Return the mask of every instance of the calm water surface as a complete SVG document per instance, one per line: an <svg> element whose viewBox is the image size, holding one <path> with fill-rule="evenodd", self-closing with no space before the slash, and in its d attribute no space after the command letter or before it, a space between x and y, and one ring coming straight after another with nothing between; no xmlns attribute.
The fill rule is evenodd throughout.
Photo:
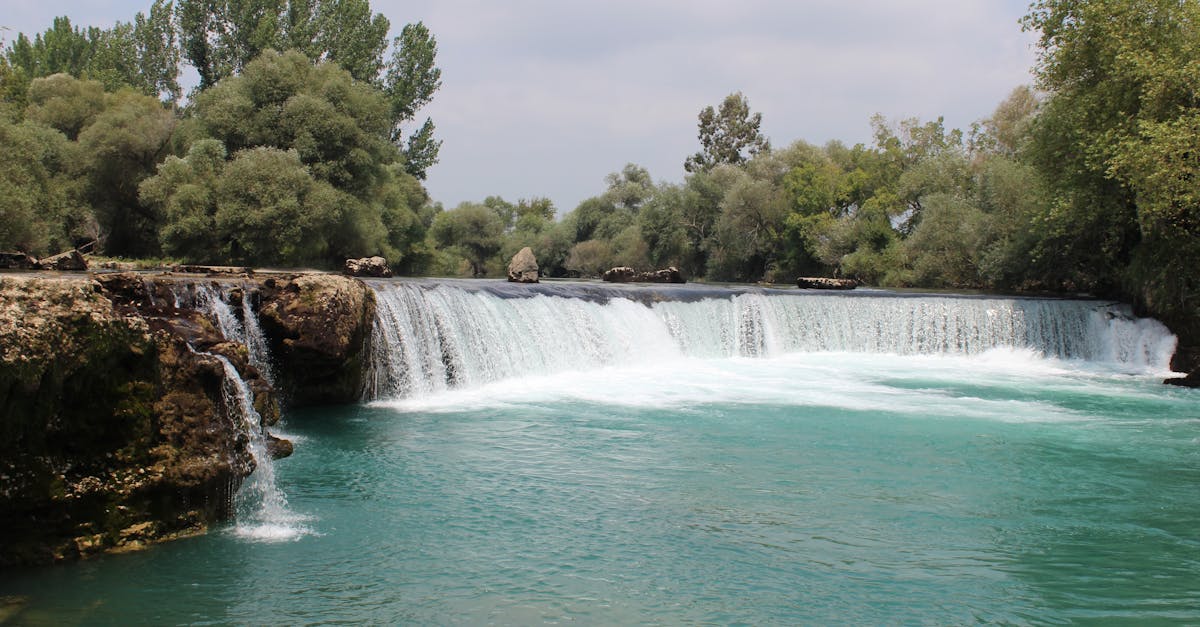
<svg viewBox="0 0 1200 627"><path fill-rule="evenodd" d="M1155 374L1122 374L1093 364L1049 360L1021 351L994 351L971 357L802 354L770 358L681 359L673 363L514 379L415 399L291 414L283 429L296 440L296 454L275 467L290 513L273 527L248 530L233 524L199 538L162 545L146 552L0 576L0 594L22 599L15 625L402 623L429 624L631 623L856 624L1200 624L1200 392L1163 387Z"/></svg>

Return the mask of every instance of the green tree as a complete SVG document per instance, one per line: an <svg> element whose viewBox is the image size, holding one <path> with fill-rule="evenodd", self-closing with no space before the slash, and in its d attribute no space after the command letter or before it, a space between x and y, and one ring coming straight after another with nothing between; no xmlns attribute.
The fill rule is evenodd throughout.
<svg viewBox="0 0 1200 627"><path fill-rule="evenodd" d="M240 263L303 265L328 258L330 236L343 222L343 208L348 200L328 183L314 179L295 152L263 147L243 151L227 164L216 186L217 208L214 218L215 227L227 244L226 257Z"/></svg>
<svg viewBox="0 0 1200 627"><path fill-rule="evenodd" d="M29 104L26 114L27 118L61 132L70 140L75 141L83 129L92 124L107 106L108 98L101 84L95 81L79 80L65 73L61 73L31 81L27 97Z"/></svg>
<svg viewBox="0 0 1200 627"><path fill-rule="evenodd" d="M158 229L161 223L161 215L139 200L138 187L142 180L154 174L158 165L169 153L170 141L176 122L174 115L155 98L126 90L108 96L106 108L79 134L80 164L87 179L86 196L94 211L103 233L103 250L109 254L132 256L154 255L159 252Z"/></svg>
<svg viewBox="0 0 1200 627"><path fill-rule="evenodd" d="M299 50L314 61L332 61L340 65L357 80L369 82L377 79L383 67L382 59L387 47L387 33L391 23L381 14L373 14L367 0L289 0L282 16L281 42L278 47Z"/></svg>
<svg viewBox="0 0 1200 627"><path fill-rule="evenodd" d="M160 96L169 101L178 100L180 89L177 79L178 75L179 51L176 45L171 3L164 0L155 0L148 15L139 12L132 23L118 22L110 29L90 28L83 30L72 26L67 16L55 18L53 26L44 33L36 35L32 42L22 33L5 53L8 63L20 71L12 80L28 80L63 73L79 78L97 80L111 92L127 85L147 95Z"/></svg>
<svg viewBox="0 0 1200 627"><path fill-rule="evenodd" d="M1054 200L1043 220L1043 237L1035 254L1056 260L1046 281L1074 288L1113 292L1122 282L1143 236L1140 226L1137 190L1115 167L1128 146L1140 139L1142 125L1169 120L1196 106L1186 75L1200 57L1195 51L1196 3L1165 0L1135 2L1128 0L1055 0L1035 2L1024 22L1025 28L1039 32L1039 60L1035 69L1039 88L1050 94L1034 124L1030 157L1049 182Z"/></svg>
<svg viewBox="0 0 1200 627"><path fill-rule="evenodd" d="M594 239L577 243L572 247L564 263L564 267L570 272L581 277L598 277L615 265L614 255L611 243L607 240Z"/></svg>
<svg viewBox="0 0 1200 627"><path fill-rule="evenodd" d="M402 142L409 173L424 181L428 168L437 163L441 142L432 138L435 128L431 119L427 119L420 128L405 138L404 127L415 118L417 112L431 101L434 94L441 86L441 71L436 65L437 41L422 22L405 26L393 43L393 53L385 69L382 85L391 103L391 140L400 146Z"/></svg>
<svg viewBox="0 0 1200 627"><path fill-rule="evenodd" d="M452 210L439 213L434 220L429 234L437 244L445 248L451 248L469 262L473 277L486 274L486 263L501 249L504 224L500 216L492 209L482 204L464 203Z"/></svg>
<svg viewBox="0 0 1200 627"><path fill-rule="evenodd" d="M34 122L16 123L0 115L0 149L6 157L0 160L0 250L20 250L37 256L69 249L78 241L95 238L97 231L81 199L82 189L74 172L75 151L71 142L59 132Z"/></svg>
<svg viewBox="0 0 1200 627"><path fill-rule="evenodd" d="M184 158L169 156L160 166L156 175L142 182L139 187L140 197L146 205L152 207L162 216L163 224L159 236L163 252L174 257L202 263L217 263L227 259L222 235L217 231L215 217L217 209L216 184L224 169L227 155L221 142L210 138L194 143Z"/></svg>
<svg viewBox="0 0 1200 627"><path fill-rule="evenodd" d="M179 0L176 8L182 54L199 73L201 91L207 89L226 77L240 73L243 68L265 51L279 45L281 41L281 19L284 6L283 0Z"/></svg>
<svg viewBox="0 0 1200 627"><path fill-rule="evenodd" d="M691 172L707 171L718 165L725 164L738 165L759 153L771 150L769 142L760 132L762 113L751 113L749 102L739 91L726 97L720 106L719 111L710 106L704 108L699 115L699 138L702 150L687 159L684 165L686 171Z"/></svg>
<svg viewBox="0 0 1200 627"><path fill-rule="evenodd" d="M383 179L385 166L400 159L400 155L387 139L387 103L383 95L369 85L353 80L349 73L333 63L312 64L304 55L296 51L281 53L270 51L248 65L241 75L228 78L196 97L195 114L211 137L221 140L231 155L248 148L269 147L295 151L314 176L360 198L365 198Z"/></svg>

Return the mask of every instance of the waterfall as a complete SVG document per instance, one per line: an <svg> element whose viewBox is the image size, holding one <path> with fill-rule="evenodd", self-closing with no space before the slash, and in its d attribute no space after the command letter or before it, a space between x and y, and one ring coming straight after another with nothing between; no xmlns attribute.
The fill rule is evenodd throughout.
<svg viewBox="0 0 1200 627"><path fill-rule="evenodd" d="M286 498L277 486L273 461L269 453L261 417L253 405L253 394L232 363L225 356L210 354L222 363L225 375L223 390L225 406L235 420L239 419L249 439L248 449L257 466L237 495L237 530L239 534L255 538L270 539L284 537L291 528L286 524L296 518L289 510Z"/></svg>
<svg viewBox="0 0 1200 627"><path fill-rule="evenodd" d="M231 292L235 286L220 286L205 284L196 284L194 297L196 308L208 314L216 323L222 334L227 340L244 344L247 348L250 362L267 382L274 386L275 379L270 357L269 347L257 315L251 304L254 293L248 285L236 286L242 289L240 317L235 314L229 303Z"/></svg>
<svg viewBox="0 0 1200 627"><path fill-rule="evenodd" d="M999 348L1030 350L1049 358L1103 362L1123 371L1166 371L1177 340L1159 321L1135 318L1127 306L1104 301L902 294L873 291L834 294L745 288L610 286L558 283L514 287L506 283L408 280L370 282L378 301L365 394L367 398L411 397L456 387L468 387L515 376L648 363L684 357L768 357L801 352L848 352L911 355L973 355Z"/></svg>
<svg viewBox="0 0 1200 627"><path fill-rule="evenodd" d="M306 519L290 511L285 495L277 486L274 464L268 449L265 429L260 415L253 405L253 393L234 365L224 355L205 353L218 359L223 365L225 377L223 386L224 404L234 421L243 427L248 438L248 449L257 466L236 495L236 534L250 539L271 541L291 539L308 531L297 523ZM250 363L269 384L274 385L266 339L251 304L251 289L242 284L240 319L229 303L232 290L240 286L220 286L216 284L187 284L188 293L175 292L176 299L188 302L211 318L226 340L241 343L247 347Z"/></svg>

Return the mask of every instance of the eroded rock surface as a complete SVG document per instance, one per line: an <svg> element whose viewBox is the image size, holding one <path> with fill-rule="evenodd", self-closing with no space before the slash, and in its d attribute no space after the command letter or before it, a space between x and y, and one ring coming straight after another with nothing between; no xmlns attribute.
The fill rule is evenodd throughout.
<svg viewBox="0 0 1200 627"><path fill-rule="evenodd" d="M366 258L352 259L346 259L344 265L344 274L351 276L358 277L387 278L392 276L392 272L385 258L380 256L375 256Z"/></svg>
<svg viewBox="0 0 1200 627"><path fill-rule="evenodd" d="M271 349L279 368L280 383L290 404L301 405L353 402L360 397L366 363L365 358L375 311L374 293L360 281L348 277L325 274L271 277L262 283L262 303L259 313L263 328L271 341Z"/></svg>
<svg viewBox="0 0 1200 627"><path fill-rule="evenodd" d="M797 280L797 287L804 289L843 290L849 290L854 289L859 285L854 279L840 278L816 277L799 277Z"/></svg>
<svg viewBox="0 0 1200 627"><path fill-rule="evenodd" d="M136 548L159 540L196 533L229 514L232 493L254 466L244 426L232 423L223 392L224 367L216 356L198 352L161 320L142 315L133 303L106 295L103 283L86 278L44 278L0 277L0 529L0 565L61 561L106 551ZM132 277L116 280L133 287Z"/></svg>

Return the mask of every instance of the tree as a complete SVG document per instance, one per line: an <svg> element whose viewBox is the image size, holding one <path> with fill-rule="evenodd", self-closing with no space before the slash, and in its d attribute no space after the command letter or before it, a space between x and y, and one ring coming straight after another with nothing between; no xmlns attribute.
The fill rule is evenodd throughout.
<svg viewBox="0 0 1200 627"><path fill-rule="evenodd" d="M139 12L132 23L118 22L110 29L89 28L85 31L71 26L70 20L66 16L55 18L52 27L31 41L22 33L5 54L9 63L20 70L20 79L29 80L60 73L100 81L110 92L127 85L145 94L175 101L179 96L178 72L179 52L175 42L175 31L170 3L165 0L155 0L148 15Z"/></svg>
<svg viewBox="0 0 1200 627"><path fill-rule="evenodd" d="M159 253L158 229L161 223L161 215L139 200L138 187L142 180L154 174L157 166L169 153L170 141L176 122L175 116L154 97L143 95L129 89L108 96L105 110L79 134L80 164L87 179L86 196L94 211L103 235L103 250L108 254L131 256L147 256Z"/></svg>
<svg viewBox="0 0 1200 627"><path fill-rule="evenodd" d="M437 215L430 230L431 237L441 246L455 249L470 265L474 277L486 274L486 262L499 251L502 243L501 239L504 229L504 224L497 212L482 204L464 203L452 210L443 212Z"/></svg>
<svg viewBox="0 0 1200 627"><path fill-rule="evenodd" d="M724 175L729 179L723 186L726 190L721 202L721 214L717 221L711 246L712 254L709 265L709 276L720 280L757 281L766 278L778 258L778 245L786 210L786 202L775 181L762 175L766 172L753 172L724 166Z"/></svg>
<svg viewBox="0 0 1200 627"><path fill-rule="evenodd" d="M1038 87L1049 95L1034 124L1030 156L1049 184L1055 200L1051 209L1039 218L1046 232L1034 253L1056 260L1045 267L1062 269L1051 279L1103 292L1123 292L1150 306L1159 316L1182 320L1200 333L1200 321L1195 313L1200 290L1194 279L1197 255L1194 225L1200 218L1190 177L1195 175L1194 122L1200 109L1194 86L1200 77L1200 4L1173 0L1043 0L1033 4L1023 26L1039 33Z"/></svg>
<svg viewBox="0 0 1200 627"><path fill-rule="evenodd" d="M139 187L140 197L145 204L154 208L162 217L163 225L159 233L160 244L164 253L189 261L214 263L226 259L222 235L217 232L215 217L217 209L216 184L224 169L227 155L221 142L211 139L194 142L185 158L170 156L161 164L156 175L142 182Z"/></svg>
<svg viewBox="0 0 1200 627"><path fill-rule="evenodd" d="M635 215L641 207L653 194L655 190L653 182L649 173L646 169L630 162L624 166L621 172L610 173L605 179L608 187L603 196L616 207L627 211Z"/></svg>
<svg viewBox="0 0 1200 627"><path fill-rule="evenodd" d="M107 106L107 97L101 84L95 81L79 80L65 73L61 73L31 81L27 97L29 104L26 114L28 119L45 125L61 132L70 140L75 141L83 129L93 123L95 119Z"/></svg>
<svg viewBox="0 0 1200 627"><path fill-rule="evenodd" d="M409 173L423 181L428 168L437 163L441 142L433 139L434 125L431 119L427 119L420 128L405 139L403 127L414 119L417 112L431 101L434 93L441 87L441 70L435 66L437 49L436 40L422 22L405 26L393 43L393 54L385 70L382 86L391 103L391 140L398 145L403 144Z"/></svg>
<svg viewBox="0 0 1200 627"><path fill-rule="evenodd" d="M281 18L281 48L299 50L314 61L329 61L338 63L357 80L369 82L377 79L383 67L382 59L387 47L387 33L391 23L381 14L372 14L368 0L290 0Z"/></svg>
<svg viewBox="0 0 1200 627"><path fill-rule="evenodd" d="M578 276L585 277L599 277L606 271L614 266L614 259L612 245L606 240L593 239L577 243L571 249L564 263L565 268Z"/></svg>
<svg viewBox="0 0 1200 627"><path fill-rule="evenodd" d="M16 123L0 115L0 149L6 157L0 160L0 250L19 250L35 255L60 252L73 246L77 240L95 238L94 224L81 199L82 190L77 177L73 175L74 150L70 141L59 132L34 122Z"/></svg>
<svg viewBox="0 0 1200 627"><path fill-rule="evenodd" d="M771 150L769 142L760 132L762 113L751 114L748 100L739 92L726 96L717 112L711 106L705 107L699 115L699 139L703 150L685 160L685 170L689 172L707 171L720 164L739 165L759 153Z"/></svg>
<svg viewBox="0 0 1200 627"><path fill-rule="evenodd" d="M281 38L281 14L284 7L283 0L179 0L176 9L183 55L199 73L200 83L199 88L203 90L216 84L223 78L240 73L243 68L263 52L279 45Z"/></svg>
<svg viewBox="0 0 1200 627"><path fill-rule="evenodd" d="M400 159L399 153L387 140L387 103L383 95L369 85L353 80L347 71L332 63L313 63L297 50L284 53L270 51L247 66L241 75L228 78L196 97L195 114L211 137L221 140L230 154L252 147L269 147L295 151L314 176L360 198L365 198L383 179L385 166Z"/></svg>
<svg viewBox="0 0 1200 627"><path fill-rule="evenodd" d="M998 154L1008 157L1016 157L1025 147L1028 142L1030 129L1041 103L1031 86L1023 85L1014 89L1005 100L998 105L994 113L988 118L974 125L969 142L972 152L976 154L987 153Z"/></svg>
<svg viewBox="0 0 1200 627"><path fill-rule="evenodd" d="M295 152L261 147L243 151L227 164L216 186L217 208L214 217L215 227L227 246L226 257L239 263L302 265L329 258L330 236L343 222L343 208L346 204L346 197L330 185L311 176Z"/></svg>

